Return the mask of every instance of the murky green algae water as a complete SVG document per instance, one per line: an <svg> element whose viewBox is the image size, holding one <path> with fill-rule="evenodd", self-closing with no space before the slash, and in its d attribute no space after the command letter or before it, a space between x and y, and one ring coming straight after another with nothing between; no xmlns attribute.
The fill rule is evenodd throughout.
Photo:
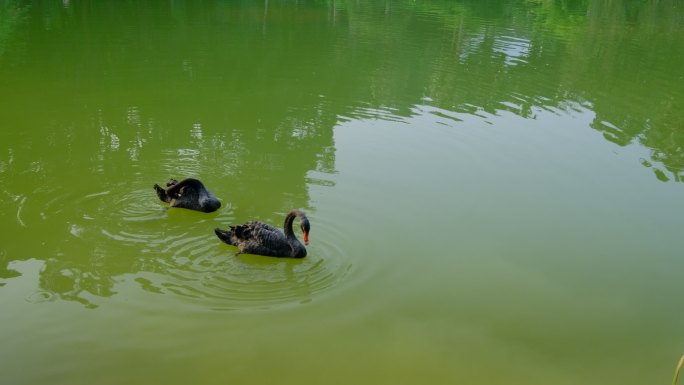
<svg viewBox="0 0 684 385"><path fill-rule="evenodd" d="M684 139L684 9L677 1L297 2L224 2L0 1L0 297L1 377L8 384L232 383L489 384L668 384L676 359L683 353L682 259ZM242 255L216 239L212 229L256 218L280 226L287 210L302 207L313 223L308 257L298 261ZM170 208L157 200L151 185L189 176L200 178L224 205L212 214Z"/></svg>

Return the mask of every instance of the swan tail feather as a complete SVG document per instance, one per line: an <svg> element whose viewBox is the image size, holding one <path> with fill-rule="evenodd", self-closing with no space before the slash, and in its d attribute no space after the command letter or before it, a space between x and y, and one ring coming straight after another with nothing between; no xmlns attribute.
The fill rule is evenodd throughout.
<svg viewBox="0 0 684 385"><path fill-rule="evenodd" d="M230 230L222 230L219 228L215 228L215 233L220 240L228 244L233 245L235 244L232 241L233 230L232 226Z"/></svg>

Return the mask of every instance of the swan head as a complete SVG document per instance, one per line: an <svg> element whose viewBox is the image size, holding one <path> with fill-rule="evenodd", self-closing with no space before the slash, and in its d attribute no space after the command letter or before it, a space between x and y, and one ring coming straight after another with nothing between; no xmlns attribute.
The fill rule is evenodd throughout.
<svg viewBox="0 0 684 385"><path fill-rule="evenodd" d="M304 245L308 245L309 239L308 241L310 229L310 224L308 220L308 218L303 218L300 222L300 227L303 233Z"/></svg>

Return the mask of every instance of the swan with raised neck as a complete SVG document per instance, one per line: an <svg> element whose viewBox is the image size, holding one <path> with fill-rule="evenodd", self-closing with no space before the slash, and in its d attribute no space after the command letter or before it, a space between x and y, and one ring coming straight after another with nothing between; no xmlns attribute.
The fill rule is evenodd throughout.
<svg viewBox="0 0 684 385"><path fill-rule="evenodd" d="M240 253L279 257L302 258L307 255L306 245L308 244L311 225L305 213L298 209L294 209L287 214L285 218L283 232L263 222L251 221L241 225L230 226L228 230L215 229L216 236L227 244L233 245L238 247ZM293 231L293 223L295 218L299 219L300 228L303 233L304 244L301 243Z"/></svg>

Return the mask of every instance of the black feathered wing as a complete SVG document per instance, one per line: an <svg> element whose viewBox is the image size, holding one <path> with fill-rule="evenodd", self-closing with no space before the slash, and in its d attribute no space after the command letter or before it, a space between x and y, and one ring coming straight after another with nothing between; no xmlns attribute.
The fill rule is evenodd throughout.
<svg viewBox="0 0 684 385"><path fill-rule="evenodd" d="M276 228L267 224L260 222L253 221L245 224L232 227L231 231L232 235L231 240L235 246L239 248L242 253L275 256L291 255L292 249L284 233Z"/></svg>
<svg viewBox="0 0 684 385"><path fill-rule="evenodd" d="M170 203L172 207L177 207L206 212L212 212L221 207L221 202L210 192L206 188L198 179L188 178L180 182L172 180L167 183L168 188L165 190L157 185L154 186L158 196L163 201Z"/></svg>

